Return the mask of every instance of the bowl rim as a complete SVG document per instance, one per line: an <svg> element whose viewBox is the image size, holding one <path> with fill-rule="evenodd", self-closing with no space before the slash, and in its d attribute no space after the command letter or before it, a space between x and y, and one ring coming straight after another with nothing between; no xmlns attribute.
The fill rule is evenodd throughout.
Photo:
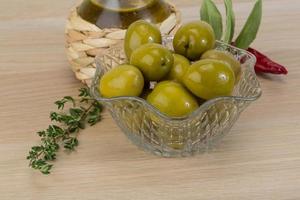
<svg viewBox="0 0 300 200"><path fill-rule="evenodd" d="M100 54L95 57L96 68L96 72L93 78L91 87L90 92L93 98L100 102L107 103L120 100L125 100L138 101L160 117L168 121L182 121L187 120L196 116L205 110L210 106L215 103L219 101L227 101L231 100L248 102L252 102L258 99L262 94L262 90L260 84L254 71L254 66L256 62L256 57L251 53L247 51L225 43L221 41L216 41L216 46L220 45L225 46L232 49L235 49L242 52L250 58L251 68L252 69L248 69L250 73L254 76L257 82L259 91L257 95L249 97L237 96L220 96L206 101L202 104L196 110L189 114L183 117L170 117L164 114L152 105L150 104L144 99L140 97L126 96L117 97L109 98L100 97L100 93L97 88L98 76L101 71L101 63L99 62L99 58L105 55L108 55L107 52L112 49L117 48L115 47L119 45L112 46ZM169 41L167 40L173 39L173 36L165 36L163 38L164 42Z"/></svg>

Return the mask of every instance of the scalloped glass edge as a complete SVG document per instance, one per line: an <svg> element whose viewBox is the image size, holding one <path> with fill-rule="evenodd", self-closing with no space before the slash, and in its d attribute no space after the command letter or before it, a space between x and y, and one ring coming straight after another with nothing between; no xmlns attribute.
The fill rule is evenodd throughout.
<svg viewBox="0 0 300 200"><path fill-rule="evenodd" d="M236 96L222 96L209 100L205 102L197 109L193 112L186 116L179 118L169 117L162 113L157 109L150 104L145 100L139 97L124 96L120 97L108 98L101 97L101 95L98 90L98 85L103 67L102 66L103 64L101 60L102 56L110 56L109 52L115 51L120 51L120 48L123 48L123 44L118 44L111 47L102 53L96 56L95 60L96 64L96 71L94 79L93 79L90 91L92 96L98 101L105 103L106 102L110 102L120 100L130 100L137 101L143 104L145 107L165 120L170 121L179 120L183 121L192 118L205 110L212 105L219 101L228 100L232 100L248 102L252 102L258 99L262 95L262 91L258 80L257 79L254 69L254 65L256 64L256 57L251 53L220 41L216 41L216 46L215 44L216 50L220 46L239 51L249 58L244 64L248 63L248 69L251 74L255 77L255 81L257 81L257 88L256 88L259 92L255 95L250 97ZM164 36L163 39L163 45L169 48L173 48L169 45L172 44L173 36ZM123 61L126 61L125 56ZM118 64L123 64L127 62L125 62ZM111 55L112 59L115 58Z"/></svg>

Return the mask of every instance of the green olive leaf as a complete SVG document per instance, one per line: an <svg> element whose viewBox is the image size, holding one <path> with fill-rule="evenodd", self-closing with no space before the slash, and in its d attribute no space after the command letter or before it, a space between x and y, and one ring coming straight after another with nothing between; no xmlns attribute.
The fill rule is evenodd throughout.
<svg viewBox="0 0 300 200"><path fill-rule="evenodd" d="M240 48L245 49L247 49L250 45L255 39L261 22L262 14L262 0L257 0L252 11L251 12L247 20L247 21L238 37L237 38L235 42L235 45Z"/></svg>
<svg viewBox="0 0 300 200"><path fill-rule="evenodd" d="M225 5L226 9L226 27L224 36L223 41L229 44L231 43L234 35L235 27L235 15L233 10L232 1L233 0L224 0Z"/></svg>
<svg viewBox="0 0 300 200"><path fill-rule="evenodd" d="M221 39L223 31L222 18L222 17L218 9L212 0L204 0L202 4L200 12L201 20L205 21L211 25L215 33L216 39L219 40Z"/></svg>

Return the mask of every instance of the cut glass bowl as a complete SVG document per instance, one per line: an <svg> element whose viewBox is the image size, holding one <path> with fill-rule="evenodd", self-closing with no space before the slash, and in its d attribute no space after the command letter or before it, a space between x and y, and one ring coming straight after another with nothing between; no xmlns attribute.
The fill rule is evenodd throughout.
<svg viewBox="0 0 300 200"><path fill-rule="evenodd" d="M127 97L103 98L99 92L98 88L100 79L106 72L120 64L127 63L122 44L114 46L96 57L97 71L91 87L91 93L93 97L106 107L110 112L114 120L129 139L136 145L142 149L164 157L188 156L207 151L214 147L221 138L228 133L244 109L248 107L250 103L258 99L261 95L262 91L254 70L256 59L253 55L244 50L239 49L221 42L216 42L216 49L229 52L241 63L242 69L241 75L231 96L219 97L205 102L195 111L189 115L183 118L173 118L167 117L143 99L138 97ZM172 37L165 37L162 44L172 50Z"/></svg>

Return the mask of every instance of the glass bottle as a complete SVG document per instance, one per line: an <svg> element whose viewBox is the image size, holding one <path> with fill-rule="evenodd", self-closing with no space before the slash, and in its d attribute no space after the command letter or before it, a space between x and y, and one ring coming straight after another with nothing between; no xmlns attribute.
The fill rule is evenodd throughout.
<svg viewBox="0 0 300 200"><path fill-rule="evenodd" d="M137 20L142 19L149 21L153 23L159 23L163 21L168 18L172 11L169 4L162 0L84 0L82 4L78 7L78 14L84 19L96 25L100 28L120 28L125 29L133 22Z"/></svg>

